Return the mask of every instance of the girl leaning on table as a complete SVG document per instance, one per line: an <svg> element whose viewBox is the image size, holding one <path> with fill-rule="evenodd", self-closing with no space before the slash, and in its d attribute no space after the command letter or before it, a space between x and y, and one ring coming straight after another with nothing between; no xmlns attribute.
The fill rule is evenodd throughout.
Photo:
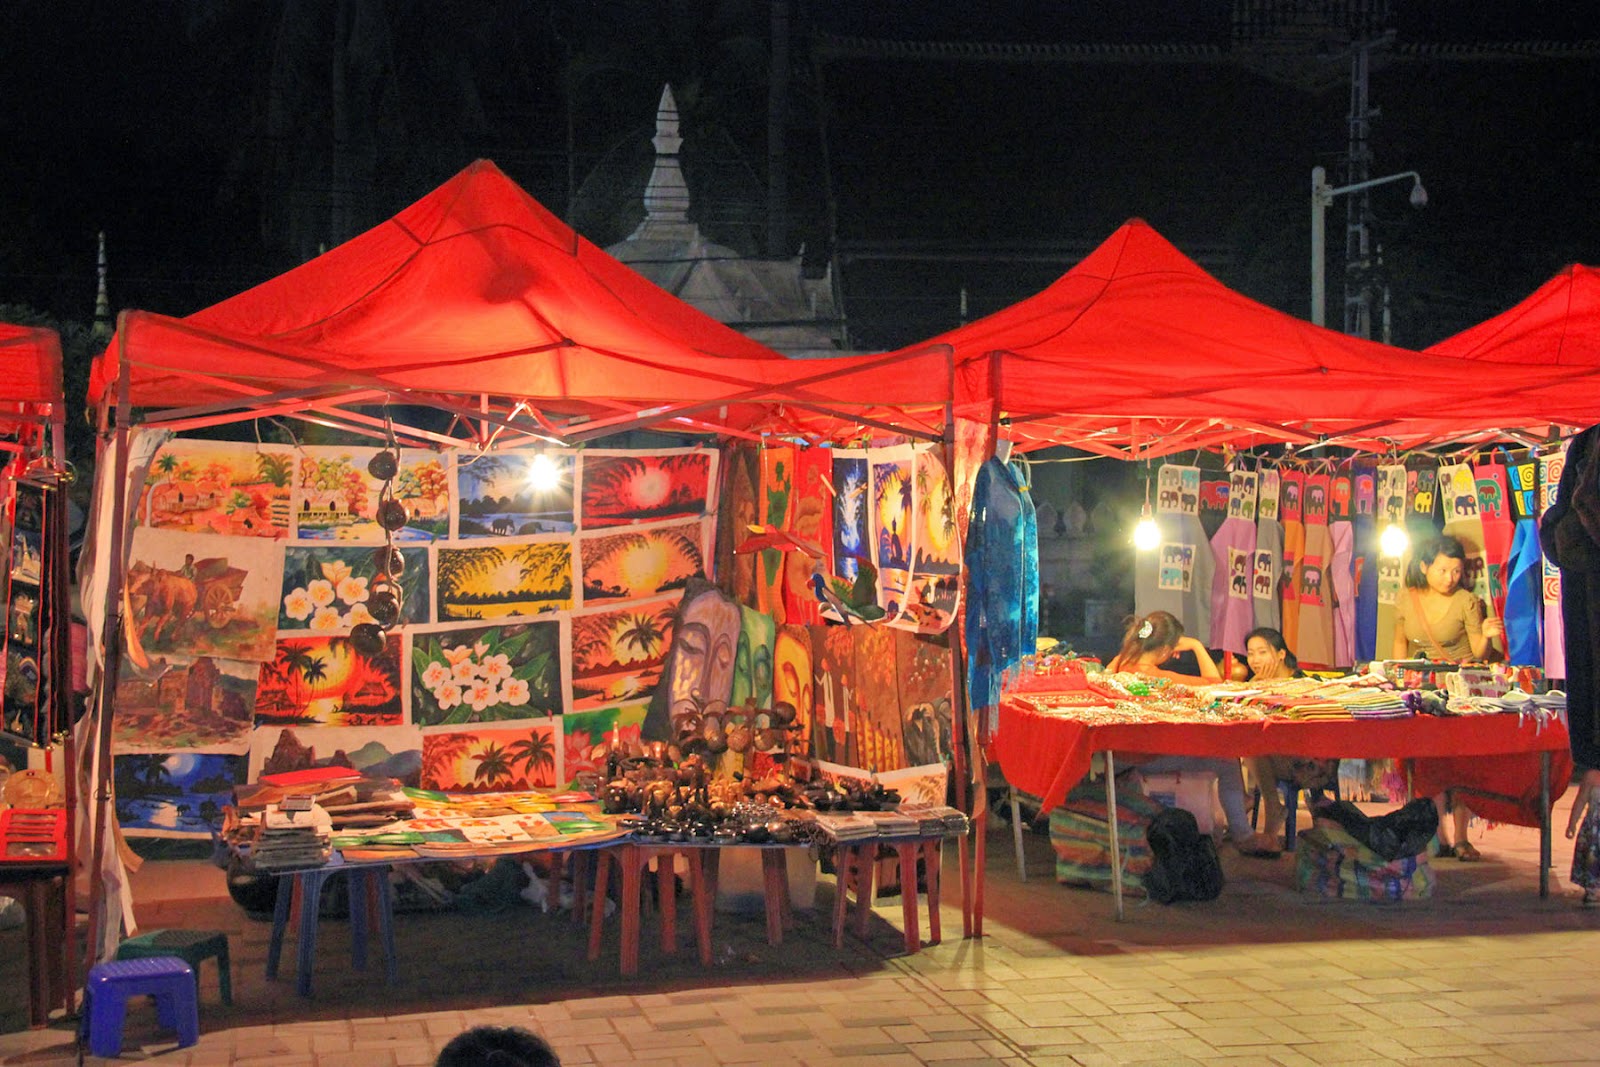
<svg viewBox="0 0 1600 1067"><path fill-rule="evenodd" d="M1420 542L1406 568L1404 586L1396 602L1393 659L1406 660L1424 656L1435 661L1459 663L1468 660L1490 661L1502 658L1494 640L1503 638L1505 628L1499 618L1487 614L1482 600L1461 586L1466 557L1462 542L1448 535L1438 535ZM1471 811L1458 797L1450 805L1448 792L1434 796L1440 819L1440 855L1453 855L1461 861L1478 861L1482 856L1466 837Z"/></svg>
<svg viewBox="0 0 1600 1067"><path fill-rule="evenodd" d="M1277 755L1246 758L1247 785L1260 793L1263 813L1262 832L1276 843L1284 832L1286 821L1286 808L1278 783L1290 783L1294 789L1324 789L1334 784L1338 775L1339 760ZM1247 682L1265 682L1305 677L1281 632L1271 627L1260 627L1247 634L1246 641Z"/></svg>
<svg viewBox="0 0 1600 1067"><path fill-rule="evenodd" d="M1106 668L1112 672L1128 672L1187 685L1204 685L1223 681L1222 675L1206 648L1198 640L1185 635L1183 624L1168 611L1155 611L1132 620L1119 651ZM1179 756L1162 756L1138 764L1140 771L1152 773L1176 772L1209 772L1216 776L1219 799L1226 814L1229 838L1242 855L1270 858L1280 853L1271 839L1252 831L1247 808L1243 778L1238 759ZM1194 654L1201 674L1189 675L1168 670L1164 665L1185 651Z"/></svg>

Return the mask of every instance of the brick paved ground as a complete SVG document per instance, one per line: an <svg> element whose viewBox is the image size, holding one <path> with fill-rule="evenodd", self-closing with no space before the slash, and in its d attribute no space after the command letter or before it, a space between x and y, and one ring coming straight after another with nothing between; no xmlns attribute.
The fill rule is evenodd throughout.
<svg viewBox="0 0 1600 1067"><path fill-rule="evenodd" d="M1131 906L1127 923L1114 922L1109 896L1055 886L1047 841L1029 837L1029 881L1018 882L1004 831L990 833L987 938L961 941L953 862L947 863L946 941L911 958L899 955L898 902L884 902L868 938L832 951L821 921L805 921L782 948L769 948L759 922L718 916L716 964L702 972L690 951L663 957L647 923L641 979L616 978L614 929L601 964L585 962L581 934L568 920L523 909L498 919L432 914L403 915L398 938L403 979L393 988L349 970L346 924L325 920L314 1001L295 997L289 960L283 982L263 980L267 925L247 918L221 894L220 872L195 863L148 864L137 878L141 917L150 926L225 927L232 937L237 1004L224 1009L207 975L199 1046L177 1052L153 1030L153 1013L141 1008L128 1023L131 1055L174 1065L426 1065L454 1033L476 1023L518 1024L546 1034L568 1065L741 1063L889 1067L926 1064L1359 1064L1424 1061L1485 1064L1593 1063L1600 1059L1600 999L1594 995L1594 959L1600 959L1600 912L1583 910L1564 876L1571 848L1558 833L1552 897L1538 899L1535 832L1501 827L1475 834L1486 860L1474 866L1439 860L1439 895L1431 901L1382 906L1306 901L1291 889L1292 862L1224 857L1229 879L1223 898L1208 904ZM0 997L1 1064L75 1063L70 1026L22 1032L18 997ZM20 991L19 935L0 934L0 989ZM832 898L826 877L817 903Z"/></svg>

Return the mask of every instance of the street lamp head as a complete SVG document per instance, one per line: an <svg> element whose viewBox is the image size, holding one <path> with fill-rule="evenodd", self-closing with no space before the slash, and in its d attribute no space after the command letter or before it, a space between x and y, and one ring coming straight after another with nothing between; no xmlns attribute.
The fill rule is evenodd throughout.
<svg viewBox="0 0 1600 1067"><path fill-rule="evenodd" d="M1426 206L1428 202L1428 196L1419 176L1414 179L1414 184L1409 196L1409 202L1413 208L1420 209Z"/></svg>

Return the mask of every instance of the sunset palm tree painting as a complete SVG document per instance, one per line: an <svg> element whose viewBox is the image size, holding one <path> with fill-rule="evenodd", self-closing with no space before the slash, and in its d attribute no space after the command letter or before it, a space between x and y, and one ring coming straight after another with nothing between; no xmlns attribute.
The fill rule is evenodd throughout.
<svg viewBox="0 0 1600 1067"><path fill-rule="evenodd" d="M418 726L444 726L545 717L563 712L560 624L555 620L518 625L469 628L413 635L410 669L412 720Z"/></svg>
<svg viewBox="0 0 1600 1067"><path fill-rule="evenodd" d="M293 453L254 444L176 439L163 444L150 465L135 513L138 525L196 533L203 532L274 539L288 536Z"/></svg>
<svg viewBox="0 0 1600 1067"><path fill-rule="evenodd" d="M932 448L918 450L915 457L914 558L902 612L919 632L941 632L949 627L959 606L962 551L957 534L956 519L950 481L942 462Z"/></svg>
<svg viewBox="0 0 1600 1067"><path fill-rule="evenodd" d="M713 452L699 450L687 453L610 455L585 453L582 460L581 524L586 529L703 516L709 509L708 493L712 474Z"/></svg>
<svg viewBox="0 0 1600 1067"><path fill-rule="evenodd" d="M500 725L456 732L423 734L422 788L450 792L519 791L556 785L560 762L554 720L529 721L515 726Z"/></svg>
<svg viewBox="0 0 1600 1067"><path fill-rule="evenodd" d="M640 599L683 588L691 577L705 573L703 549L704 527L701 520L667 526L586 537L581 542L584 605L589 606L598 602Z"/></svg>
<svg viewBox="0 0 1600 1067"><path fill-rule="evenodd" d="M915 530L913 500L914 496L913 454L910 446L898 446L871 453L872 506L870 510L874 561L878 569L878 602L892 620L901 610L909 580Z"/></svg>
<svg viewBox="0 0 1600 1067"><path fill-rule="evenodd" d="M347 636L305 636L280 639L274 659L262 664L256 687L255 725L395 726L403 723L399 673L400 635L391 632L384 651L375 657L367 657L352 647Z"/></svg>
<svg viewBox="0 0 1600 1067"><path fill-rule="evenodd" d="M571 621L572 710L583 711L650 696L660 680L677 603L668 598L622 608L577 615Z"/></svg>
<svg viewBox="0 0 1600 1067"><path fill-rule="evenodd" d="M473 619L496 619L572 609L573 604L572 543L563 540L464 548L439 548L438 553L438 611L440 620Z"/></svg>

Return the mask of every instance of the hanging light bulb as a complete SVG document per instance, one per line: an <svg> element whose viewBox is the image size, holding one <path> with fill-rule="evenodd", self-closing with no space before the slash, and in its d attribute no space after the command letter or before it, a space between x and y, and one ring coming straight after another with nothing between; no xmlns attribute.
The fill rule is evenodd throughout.
<svg viewBox="0 0 1600 1067"><path fill-rule="evenodd" d="M1161 532L1153 517L1150 501L1150 487L1149 466L1147 461L1147 468L1145 486L1145 496L1140 519L1133 530L1133 543L1137 551L1149 551L1155 549L1160 544Z"/></svg>
<svg viewBox="0 0 1600 1067"><path fill-rule="evenodd" d="M543 492L556 488L560 481L561 473L559 465L547 454L541 451L535 454L529 468L528 477L529 487L536 491Z"/></svg>
<svg viewBox="0 0 1600 1067"><path fill-rule="evenodd" d="M1408 534L1402 526L1395 524L1390 524L1384 528L1380 536L1380 551L1383 556L1399 558L1408 549L1410 542Z"/></svg>

